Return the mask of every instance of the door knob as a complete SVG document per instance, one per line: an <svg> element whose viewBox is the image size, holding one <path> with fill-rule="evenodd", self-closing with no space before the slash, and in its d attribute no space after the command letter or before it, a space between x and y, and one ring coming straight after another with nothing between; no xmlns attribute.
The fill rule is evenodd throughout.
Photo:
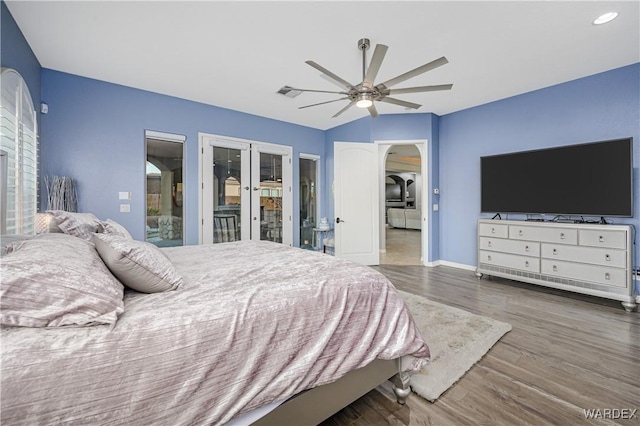
<svg viewBox="0 0 640 426"><path fill-rule="evenodd" d="M336 219L336 223L338 223L338 224L342 222L346 222L343 220L342 221L339 217L337 218Z"/></svg>
<svg viewBox="0 0 640 426"><path fill-rule="evenodd" d="M251 188L249 186L245 186L244 189L244 190L248 190Z"/></svg>
<svg viewBox="0 0 640 426"><path fill-rule="evenodd" d="M257 191L260 189L257 187L253 187L253 191Z"/></svg>

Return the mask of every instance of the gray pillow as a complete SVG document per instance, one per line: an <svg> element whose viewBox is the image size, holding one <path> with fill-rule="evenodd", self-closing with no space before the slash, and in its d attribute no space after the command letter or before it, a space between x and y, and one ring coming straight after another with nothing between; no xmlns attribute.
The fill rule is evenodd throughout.
<svg viewBox="0 0 640 426"><path fill-rule="evenodd" d="M55 221L60 229L65 233L88 241L92 240L93 233L100 232L102 229L102 225L100 220L96 216L91 213L82 213L68 212L60 210L53 210L45 212L52 214Z"/></svg>
<svg viewBox="0 0 640 426"><path fill-rule="evenodd" d="M104 233L109 234L114 234L122 236L129 239L133 239L131 235L126 228L117 222L110 219L101 222Z"/></svg>
<svg viewBox="0 0 640 426"><path fill-rule="evenodd" d="M13 243L11 252L0 258L2 266L2 279L0 285L0 324L11 326L36 327L52 327L76 325L116 324L118 315L124 312L123 296L124 288L106 267L90 242L62 233L39 234L25 241Z"/></svg>
<svg viewBox="0 0 640 426"><path fill-rule="evenodd" d="M126 286L139 292L154 293L178 289L182 282L182 278L176 271L173 265L165 254L157 247L149 243L134 240L114 234L102 234L94 234L93 242L100 256L111 271Z"/></svg>

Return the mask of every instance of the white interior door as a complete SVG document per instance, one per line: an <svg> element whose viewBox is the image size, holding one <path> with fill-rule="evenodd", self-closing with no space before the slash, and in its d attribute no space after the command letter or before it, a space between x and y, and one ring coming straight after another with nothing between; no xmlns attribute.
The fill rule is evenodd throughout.
<svg viewBox="0 0 640 426"><path fill-rule="evenodd" d="M367 143L356 143L334 142L334 164L335 230L336 245L335 250L336 256L363 264L370 265L379 265L379 226L378 155L378 148L375 144Z"/></svg>
<svg viewBox="0 0 640 426"><path fill-rule="evenodd" d="M292 148L288 147L204 134L200 134L200 172L201 190L200 205L201 227L200 242L204 244L245 240L267 240L292 245L293 236L292 215Z"/></svg>

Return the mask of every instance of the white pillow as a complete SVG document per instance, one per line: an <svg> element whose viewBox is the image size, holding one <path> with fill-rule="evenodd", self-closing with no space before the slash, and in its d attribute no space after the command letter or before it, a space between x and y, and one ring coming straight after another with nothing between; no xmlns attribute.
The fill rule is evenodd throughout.
<svg viewBox="0 0 640 426"><path fill-rule="evenodd" d="M53 214L45 212L46 213L36 213L36 234L47 233L62 233L62 230L58 227L57 223L54 219Z"/></svg>
<svg viewBox="0 0 640 426"><path fill-rule="evenodd" d="M177 272L167 256L157 247L149 243L133 240L119 235L99 233L94 235L93 241L100 256L109 269L123 284L132 289L146 293L153 293L174 290L182 284L182 278Z"/></svg>

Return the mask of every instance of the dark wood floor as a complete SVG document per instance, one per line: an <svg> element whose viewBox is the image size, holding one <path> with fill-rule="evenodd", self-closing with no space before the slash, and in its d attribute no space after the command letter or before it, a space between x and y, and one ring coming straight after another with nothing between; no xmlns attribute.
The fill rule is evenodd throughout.
<svg viewBox="0 0 640 426"><path fill-rule="evenodd" d="M555 425L585 425L608 424L640 425L640 316L638 312L626 313L618 302L578 295L498 278L477 280L473 272L448 267L396 266L377 266L400 290L425 296L432 300L510 323L514 327L465 376L434 403L429 403L412 393L405 407L398 405L387 387L381 387L369 393L324 422L324 426L351 425ZM599 419L587 419L584 410L599 410ZM633 410L635 418L629 419Z"/></svg>

